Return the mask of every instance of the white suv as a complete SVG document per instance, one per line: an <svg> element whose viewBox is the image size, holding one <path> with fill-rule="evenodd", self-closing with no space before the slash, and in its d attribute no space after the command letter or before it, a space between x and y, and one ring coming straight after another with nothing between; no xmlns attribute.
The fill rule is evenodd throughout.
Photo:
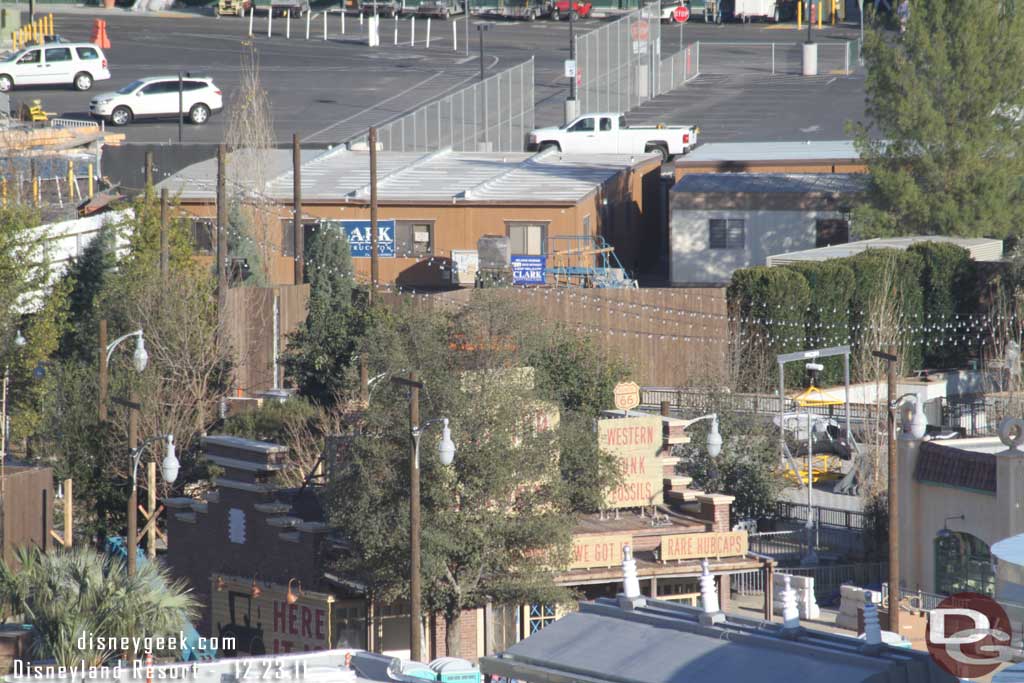
<svg viewBox="0 0 1024 683"><path fill-rule="evenodd" d="M94 81L110 79L106 56L100 48L90 43L75 43L53 42L20 50L0 59L0 92L6 92L17 86L69 84L81 91L90 90Z"/></svg>
<svg viewBox="0 0 1024 683"><path fill-rule="evenodd" d="M95 117L104 119L117 126L126 125L134 119L176 117L181 113L193 124L204 124L212 114L221 111L223 106L222 93L210 78L190 75L180 81L181 90L179 103L179 80L178 76L154 77L139 79L116 91L95 96L90 102L90 113Z"/></svg>

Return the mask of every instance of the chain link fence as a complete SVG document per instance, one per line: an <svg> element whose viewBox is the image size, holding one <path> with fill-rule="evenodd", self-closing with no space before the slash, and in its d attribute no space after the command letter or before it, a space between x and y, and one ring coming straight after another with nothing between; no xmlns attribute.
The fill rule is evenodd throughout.
<svg viewBox="0 0 1024 683"><path fill-rule="evenodd" d="M700 43L697 42L687 46L681 51L673 54L660 62L659 69L658 83L659 87L658 94L665 94L695 78L700 74Z"/></svg>
<svg viewBox="0 0 1024 683"><path fill-rule="evenodd" d="M625 112L649 100L659 92L661 27L659 6L655 4L646 6L604 26L576 38L577 75L579 83L577 96L581 113L606 112Z"/></svg>
<svg viewBox="0 0 1024 683"><path fill-rule="evenodd" d="M702 59L701 73L721 75L754 74L785 75L802 75L802 43L757 42L700 42L699 47ZM852 41L818 42L818 74L823 75L849 74L858 68L859 40Z"/></svg>
<svg viewBox="0 0 1024 683"><path fill-rule="evenodd" d="M382 151L429 152L449 148L455 151L483 151L518 152L523 150L528 133L534 126L534 63L532 59L416 109L378 128L378 141ZM367 136L363 134L346 142L365 144Z"/></svg>

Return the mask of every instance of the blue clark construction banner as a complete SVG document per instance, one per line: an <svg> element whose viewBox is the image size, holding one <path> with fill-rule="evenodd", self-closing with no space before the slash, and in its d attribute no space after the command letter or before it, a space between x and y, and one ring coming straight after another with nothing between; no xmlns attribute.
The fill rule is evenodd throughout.
<svg viewBox="0 0 1024 683"><path fill-rule="evenodd" d="M513 275L513 284L522 285L541 285L545 284L546 265L546 256L535 256L513 255L511 258L511 263Z"/></svg>

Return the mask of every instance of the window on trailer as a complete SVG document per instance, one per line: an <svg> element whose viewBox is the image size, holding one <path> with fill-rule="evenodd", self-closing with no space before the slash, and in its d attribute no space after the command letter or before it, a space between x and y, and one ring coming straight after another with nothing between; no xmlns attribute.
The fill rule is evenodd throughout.
<svg viewBox="0 0 1024 683"><path fill-rule="evenodd" d="M547 225L540 223L518 222L507 222L507 231L509 238L511 255L542 255L546 252L545 245Z"/></svg>
<svg viewBox="0 0 1024 683"><path fill-rule="evenodd" d="M740 249L745 247L745 221L741 219L709 219L709 249Z"/></svg>

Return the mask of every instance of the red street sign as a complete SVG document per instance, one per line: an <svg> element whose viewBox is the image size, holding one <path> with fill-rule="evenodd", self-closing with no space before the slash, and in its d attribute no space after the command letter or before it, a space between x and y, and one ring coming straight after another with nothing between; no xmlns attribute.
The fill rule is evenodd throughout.
<svg viewBox="0 0 1024 683"><path fill-rule="evenodd" d="M646 20L640 20L632 24L631 29L632 39L640 41L646 41L648 38L648 24Z"/></svg>
<svg viewBox="0 0 1024 683"><path fill-rule="evenodd" d="M673 14L674 20L678 23L684 23L688 21L690 13L688 8L684 5L682 5L674 9Z"/></svg>

